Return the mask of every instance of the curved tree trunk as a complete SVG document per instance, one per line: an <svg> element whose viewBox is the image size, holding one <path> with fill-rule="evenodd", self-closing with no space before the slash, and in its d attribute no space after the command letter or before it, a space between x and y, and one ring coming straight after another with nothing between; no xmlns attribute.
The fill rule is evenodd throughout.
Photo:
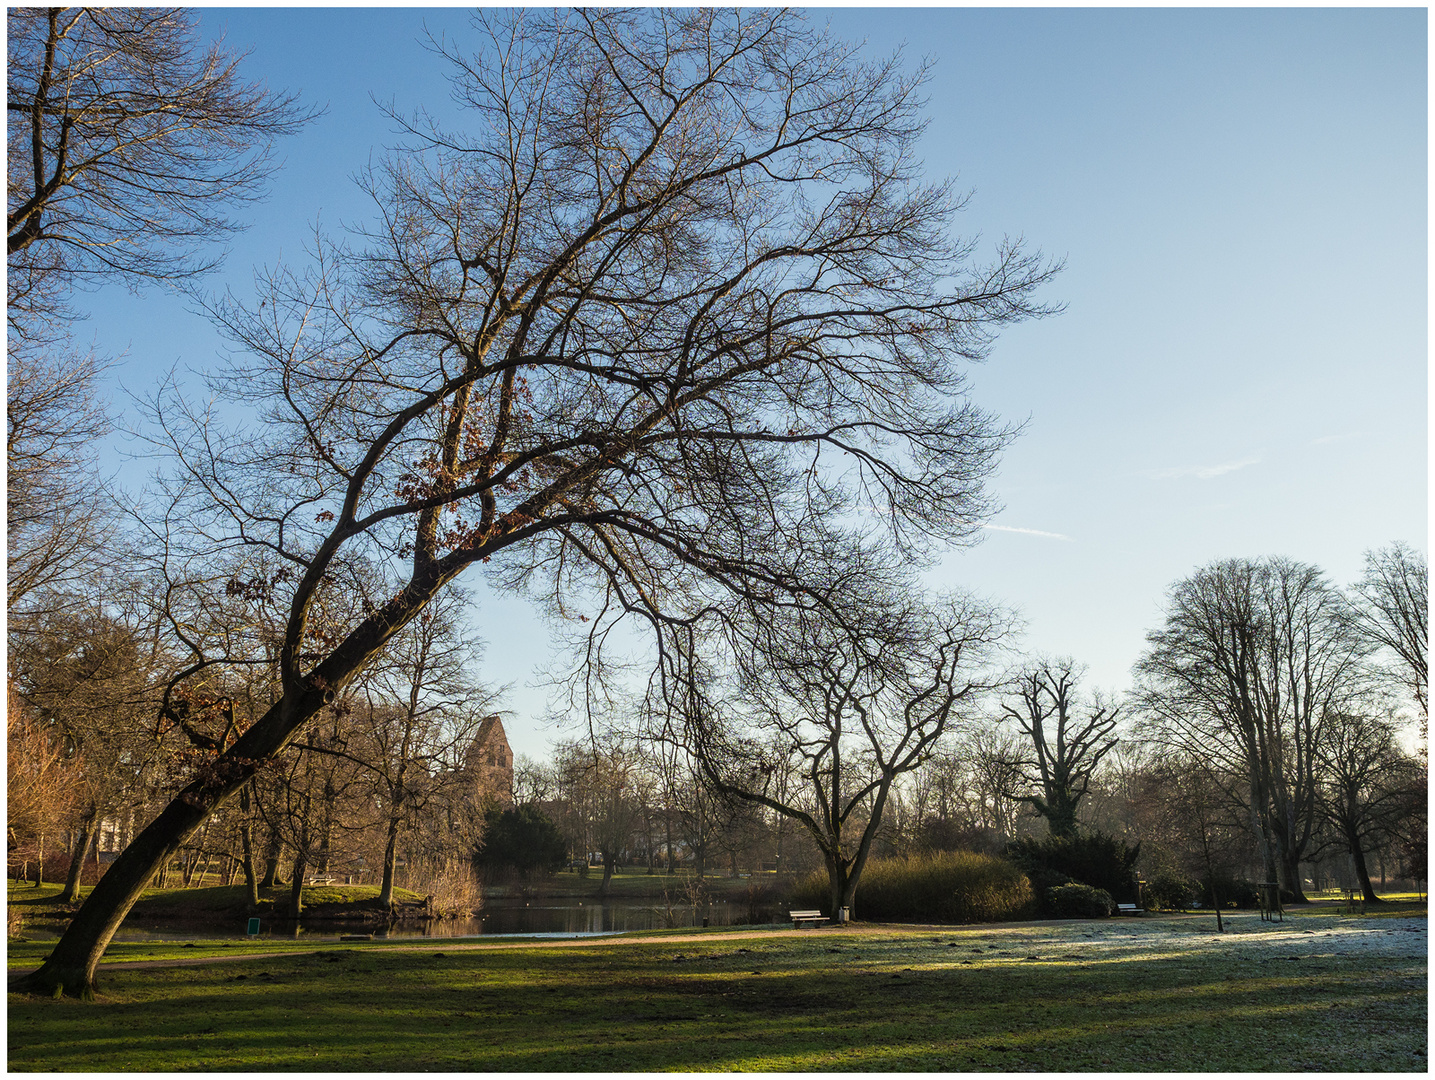
<svg viewBox="0 0 1435 1080"><path fill-rule="evenodd" d="M14 983L11 989L54 996L63 994L91 999L96 989L96 969L111 939L154 875L172 859L182 844L206 823L216 808L249 781L262 763L284 746L302 723L321 709L332 692L312 689L301 695L282 699L195 779L128 845L95 886L42 966Z"/></svg>
<svg viewBox="0 0 1435 1080"><path fill-rule="evenodd" d="M98 814L92 806L90 810L81 820L78 828L72 857L65 884L56 901L63 903L73 903L78 899L80 883L84 865L93 838L97 840L98 828Z"/></svg>

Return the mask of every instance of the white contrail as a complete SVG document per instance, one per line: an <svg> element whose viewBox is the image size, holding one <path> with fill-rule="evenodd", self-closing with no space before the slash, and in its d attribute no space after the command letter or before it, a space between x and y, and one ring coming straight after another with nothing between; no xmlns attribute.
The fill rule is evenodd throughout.
<svg viewBox="0 0 1435 1080"><path fill-rule="evenodd" d="M997 531L1001 531L1050 538L1070 542L1071 538L1063 534L1035 529L988 524L983 524L981 528Z"/></svg>

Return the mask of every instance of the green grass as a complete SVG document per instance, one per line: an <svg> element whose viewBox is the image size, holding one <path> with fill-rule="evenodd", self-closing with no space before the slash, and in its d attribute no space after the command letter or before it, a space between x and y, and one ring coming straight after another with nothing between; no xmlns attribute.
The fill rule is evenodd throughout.
<svg viewBox="0 0 1435 1080"><path fill-rule="evenodd" d="M131 911L136 916L158 918L202 917L228 913L243 913L247 902L247 888L242 884L187 888L148 889L142 894ZM57 903L61 885L44 885L38 888L9 880L7 902L29 919L49 919L68 918L75 908ZM377 899L380 890L378 885L308 886L303 888L303 903L306 908L359 906ZM261 911L272 909L277 902L280 907L288 907L289 886L260 890ZM394 892L396 899L410 903L423 899L419 894L396 888ZM80 888L81 900L88 895L93 887Z"/></svg>
<svg viewBox="0 0 1435 1080"><path fill-rule="evenodd" d="M1280 954L1258 959L1236 947L1261 933L1249 920L1230 950L1162 951L1113 923L1044 924L1016 929L899 930L863 935L828 930L783 937L757 932L736 940L665 941L657 937L573 947L401 950L393 945L302 948L280 957L192 967L104 973L96 1004L10 996L9 1067L13 1070L591 1071L702 1070L863 1071L1424 1071L1426 1020L1425 957L1325 957L1312 945L1296 964Z"/></svg>

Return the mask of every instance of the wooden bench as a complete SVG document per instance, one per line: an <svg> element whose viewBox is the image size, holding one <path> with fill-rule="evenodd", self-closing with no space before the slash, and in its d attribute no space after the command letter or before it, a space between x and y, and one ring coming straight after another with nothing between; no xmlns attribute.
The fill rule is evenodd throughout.
<svg viewBox="0 0 1435 1080"><path fill-rule="evenodd" d="M803 910L801 911L790 911L789 916L794 924L794 929L800 929L804 923L819 925L827 921L826 917L819 910Z"/></svg>
<svg viewBox="0 0 1435 1080"><path fill-rule="evenodd" d="M1117 906L1117 913L1120 915L1134 915L1138 914L1140 910L1136 904L1130 903L1119 903Z"/></svg>
<svg viewBox="0 0 1435 1080"><path fill-rule="evenodd" d="M310 885L328 885L335 884L338 880L335 875L327 874L310 875L305 877L305 884Z"/></svg>

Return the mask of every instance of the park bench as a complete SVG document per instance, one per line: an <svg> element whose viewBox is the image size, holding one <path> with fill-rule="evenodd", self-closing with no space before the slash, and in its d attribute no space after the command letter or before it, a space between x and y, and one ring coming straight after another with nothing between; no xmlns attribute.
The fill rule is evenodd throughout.
<svg viewBox="0 0 1435 1080"><path fill-rule="evenodd" d="M1117 903L1118 915L1135 915L1139 913L1138 905L1131 903Z"/></svg>
<svg viewBox="0 0 1435 1080"><path fill-rule="evenodd" d="M335 875L327 874L319 874L315 875L310 875L305 878L306 885L328 885L335 884L338 879Z"/></svg>
<svg viewBox="0 0 1435 1080"><path fill-rule="evenodd" d="M794 925L794 929L800 929L804 923L810 923L814 925L819 925L827 921L825 916L818 910L803 910L801 911L789 911L789 915Z"/></svg>

